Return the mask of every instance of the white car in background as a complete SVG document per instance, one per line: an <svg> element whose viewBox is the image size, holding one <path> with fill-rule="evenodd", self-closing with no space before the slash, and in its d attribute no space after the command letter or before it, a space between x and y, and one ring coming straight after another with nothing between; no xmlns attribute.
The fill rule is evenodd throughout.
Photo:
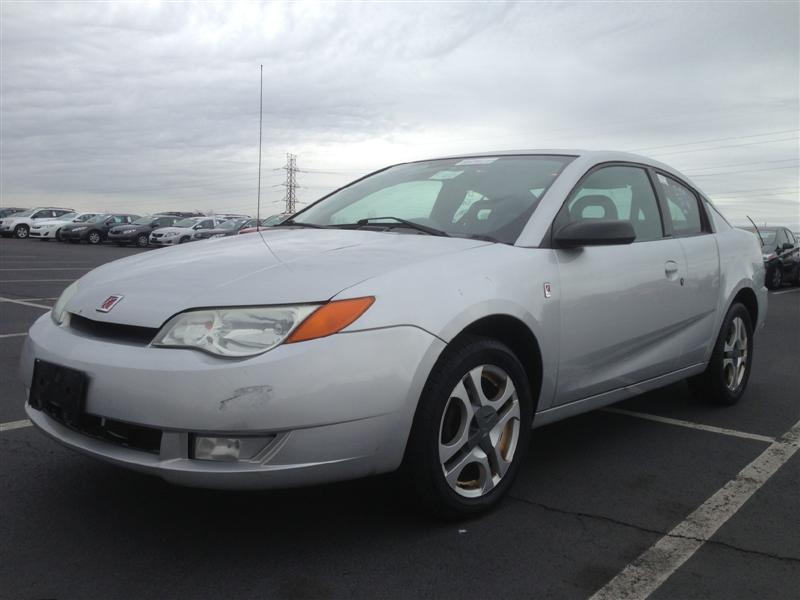
<svg viewBox="0 0 800 600"><path fill-rule="evenodd" d="M150 234L149 243L155 246L160 246L175 245L191 241L193 236L198 230L205 229L213 229L217 227L227 219L218 217L208 217L202 216L186 218L176 222L174 226L161 228L157 229Z"/></svg>
<svg viewBox="0 0 800 600"><path fill-rule="evenodd" d="M39 207L12 215L0 221L0 236L7 237L13 236L19 239L24 239L28 238L30 230L34 223L40 220L57 218L69 213L75 213L74 209L69 208L51 207Z"/></svg>
<svg viewBox="0 0 800 600"><path fill-rule="evenodd" d="M85 222L99 214L90 212L78 213L67 213L57 218L53 218L38 222L31 226L29 233L29 237L47 241L53 239L60 240L60 231L63 226L72 223L80 223Z"/></svg>

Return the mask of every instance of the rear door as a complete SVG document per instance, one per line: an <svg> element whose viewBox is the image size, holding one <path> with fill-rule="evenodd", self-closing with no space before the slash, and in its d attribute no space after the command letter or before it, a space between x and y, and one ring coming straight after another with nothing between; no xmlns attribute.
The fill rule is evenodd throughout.
<svg viewBox="0 0 800 600"><path fill-rule="evenodd" d="M658 172L656 177L659 196L666 219L667 233L679 240L686 262L686 270L683 287L681 331L683 346L677 367L686 367L703 362L709 346L716 337L714 329L720 301L720 257L710 220L702 205L702 200L696 192L685 183L666 173Z"/></svg>
<svg viewBox="0 0 800 600"><path fill-rule="evenodd" d="M632 244L555 250L560 275L561 339L557 403L562 404L634 384L672 371L681 352L681 341L676 334L684 315L681 278L685 277L685 263L680 242L665 235L661 214L650 171L640 165L616 164L597 166L586 175L569 196L553 224L554 231L573 221L588 219L629 220L638 236Z"/></svg>

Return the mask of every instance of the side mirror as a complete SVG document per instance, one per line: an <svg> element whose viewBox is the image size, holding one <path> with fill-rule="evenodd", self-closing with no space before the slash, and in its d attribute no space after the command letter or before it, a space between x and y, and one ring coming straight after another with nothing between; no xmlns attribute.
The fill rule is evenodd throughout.
<svg viewBox="0 0 800 600"><path fill-rule="evenodd" d="M573 248L585 246L618 245L631 244L636 238L636 233L629 221L617 220L581 220L567 224L556 232L554 239L557 247L566 248Z"/></svg>

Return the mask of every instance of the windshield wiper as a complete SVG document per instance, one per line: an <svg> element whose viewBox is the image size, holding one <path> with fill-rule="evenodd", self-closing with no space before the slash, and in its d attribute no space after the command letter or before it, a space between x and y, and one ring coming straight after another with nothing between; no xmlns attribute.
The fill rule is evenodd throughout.
<svg viewBox="0 0 800 600"><path fill-rule="evenodd" d="M337 226L344 228L360 228L371 224L383 226L389 228L403 227L413 229L431 235L445 237L450 237L449 234L441 230L396 217L390 216L385 216L381 217L373 217L361 219L353 224L346 224ZM387 223L379 223L387 220L394 221Z"/></svg>
<svg viewBox="0 0 800 600"><path fill-rule="evenodd" d="M324 229L326 226L311 223L303 222L298 222L291 220L287 220L272 226L273 227L281 227L290 226L310 228Z"/></svg>

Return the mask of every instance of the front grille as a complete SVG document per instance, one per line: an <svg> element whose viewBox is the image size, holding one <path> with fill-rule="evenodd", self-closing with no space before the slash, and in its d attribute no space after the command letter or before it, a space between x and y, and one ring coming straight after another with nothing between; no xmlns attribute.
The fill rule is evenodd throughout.
<svg viewBox="0 0 800 600"><path fill-rule="evenodd" d="M32 407L43 411L52 418L70 429L91 437L117 445L156 454L160 453L162 431L154 428L131 424L106 418L84 413L77 418L77 423L69 422L64 418L62 412L51 405L40 408Z"/></svg>
<svg viewBox="0 0 800 600"><path fill-rule="evenodd" d="M122 343L141 345L148 345L155 337L159 330L158 328L152 328L97 321L70 313L69 327L79 333L92 337Z"/></svg>

